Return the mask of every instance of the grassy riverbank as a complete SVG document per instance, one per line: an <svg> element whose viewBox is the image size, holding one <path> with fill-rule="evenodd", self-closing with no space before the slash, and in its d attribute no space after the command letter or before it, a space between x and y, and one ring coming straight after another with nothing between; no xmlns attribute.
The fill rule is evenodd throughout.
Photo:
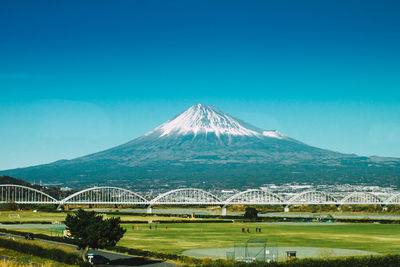
<svg viewBox="0 0 400 267"><path fill-rule="evenodd" d="M400 226L392 224L360 224L348 223L344 224L336 223L278 223L274 224L256 223L197 223L151 224L151 230L148 223L139 224L139 231L135 224L122 224L128 230L118 245L134 248L171 253L180 253L186 249L203 248L233 247L234 242L255 238L265 238L269 243L281 246L294 246L340 248L365 250L381 253L397 253L400 249ZM33 225L14 225L12 229L17 229L50 235L52 225L45 227ZM242 233L241 228L249 228L250 233ZM261 233L255 233L255 227L262 228Z"/></svg>

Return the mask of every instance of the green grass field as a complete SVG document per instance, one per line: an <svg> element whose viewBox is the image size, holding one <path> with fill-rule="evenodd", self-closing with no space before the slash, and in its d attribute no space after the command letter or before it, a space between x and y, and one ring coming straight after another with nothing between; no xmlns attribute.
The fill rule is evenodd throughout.
<svg viewBox="0 0 400 267"><path fill-rule="evenodd" d="M45 212L37 211L39 212L27 211L0 211L0 222L16 222L14 221L23 222L42 222L59 223L65 220L67 213L65 212ZM142 222L170 220L190 220L190 218L175 217L171 216L172 217L155 216L157 215L151 216L142 216L126 214L122 214L118 215L122 221L142 221ZM116 215L104 215L106 217L114 216Z"/></svg>
<svg viewBox="0 0 400 267"><path fill-rule="evenodd" d="M136 224L123 224L127 231L124 237L118 244L122 246L162 252L180 253L188 249L233 247L235 241L245 241L252 238L265 238L269 243L281 246L293 246L339 248L364 250L382 253L400 253L400 225L394 224L373 224L351 223L346 224L334 223L315 223L311 224L297 223L266 224L258 223L180 223L168 224L168 230L165 224L153 224L150 231L148 221L159 220L183 219L176 217L169 217L153 216L147 217L121 214L122 221L143 221L143 224L139 224L139 230L136 229ZM26 212L1 212L0 221L47 221L63 221L67 213ZM36 225L32 224L26 225L11 225L10 228L37 233L50 234L55 232L50 228L58 225ZM251 233L242 233L241 228L250 228ZM256 226L262 229L261 233L255 233ZM19 218L12 218L16 215L8 216L11 214L19 214ZM158 226L156 231L154 225Z"/></svg>
<svg viewBox="0 0 400 267"><path fill-rule="evenodd" d="M139 230L133 230L136 226L129 224L123 224L127 231L124 237L118 244L122 246L162 252L180 253L187 249L204 248L233 247L235 241L245 241L252 238L264 238L268 240L268 243L275 244L279 246L294 246L340 248L365 250L381 253L398 253L400 250L400 225L362 224L334 224L329 225L316 223L312 225L295 225L291 224L287 225L277 224L233 223L180 223L176 224L169 224L167 230L164 224L158 224L158 228L156 231L153 223L151 231L148 224L139 224ZM12 229L19 229L36 233L51 234L50 228L39 228L39 226L29 225L28 229L23 225L15 225ZM241 227L250 228L251 233L241 233ZM256 233L254 227L261 227L262 233Z"/></svg>
<svg viewBox="0 0 400 267"><path fill-rule="evenodd" d="M66 213L56 213L44 212L22 211L1 211L0 214L0 222L13 222L17 221L22 222L30 221L34 222L34 221L38 222L40 221L53 222L51 223L63 221L66 215Z"/></svg>
<svg viewBox="0 0 400 267"><path fill-rule="evenodd" d="M298 246L339 248L356 249L385 253L398 253L400 250L400 225L360 224L333 224L293 225L273 224L235 223L225 224L211 223L209 224L174 224L168 225L168 231L163 224L159 225L157 230L153 230L148 229L148 225L144 226L140 226L140 230L132 230L132 225L124 225L128 230L124 237L119 243L119 245L133 248L179 253L187 249L202 248L227 247L233 247L234 241L245 241L251 238L264 238L268 240L268 243L275 244L279 246ZM250 227L251 234L241 232L242 227ZM261 227L263 232L259 233L254 232L256 227Z"/></svg>

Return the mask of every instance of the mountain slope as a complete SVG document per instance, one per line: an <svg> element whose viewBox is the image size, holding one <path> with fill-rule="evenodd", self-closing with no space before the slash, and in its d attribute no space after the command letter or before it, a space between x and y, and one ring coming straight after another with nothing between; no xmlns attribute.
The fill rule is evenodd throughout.
<svg viewBox="0 0 400 267"><path fill-rule="evenodd" d="M239 186L257 186L264 183L303 182L313 181L323 183L356 183L361 182L374 183L378 180L398 184L400 165L399 159L375 158L360 157L355 155L343 154L310 146L286 136L276 130L263 130L239 120L211 106L198 104L142 136L122 145L90 155L71 160L60 161L49 164L0 172L6 174L28 179L37 179L66 182L71 185L94 184L129 184L138 187L158 187L162 184L210 187Z"/></svg>
<svg viewBox="0 0 400 267"><path fill-rule="evenodd" d="M108 159L119 161L123 164L131 166L147 164L148 161L164 161L216 163L239 162L243 163L258 162L292 161L341 157L345 155L320 149L306 145L298 141L285 136L277 131L266 131L238 120L222 112L215 107L197 104L173 119L163 124L141 137L120 146L101 152L78 159L81 160Z"/></svg>

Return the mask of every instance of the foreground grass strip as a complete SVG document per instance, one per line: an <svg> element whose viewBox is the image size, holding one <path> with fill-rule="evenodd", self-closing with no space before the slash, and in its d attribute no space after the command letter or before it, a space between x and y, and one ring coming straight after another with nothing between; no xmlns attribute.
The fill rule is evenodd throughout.
<svg viewBox="0 0 400 267"><path fill-rule="evenodd" d="M0 248L0 253L1 257L4 257L3 261L9 263L7 264L3 263L5 267L6 266L30 266L34 267L38 266L55 267L71 267L75 265L70 265L56 261L55 261L48 259L38 257L27 254L21 253L13 250L2 248ZM2 266L0 263L0 267Z"/></svg>
<svg viewBox="0 0 400 267"><path fill-rule="evenodd" d="M379 267L383 266L388 267L396 267L400 266L400 255L387 255L383 256L375 256L357 257L353 257L333 259L298 259L291 262L274 262L270 263L260 262L248 263L227 261L221 260L214 261L205 259L201 265L204 266L215 266L228 267L232 266L255 267L261 266L272 267L335 267Z"/></svg>
<svg viewBox="0 0 400 267"><path fill-rule="evenodd" d="M229 260L217 259L219 260L214 260L207 258L203 259L195 258L177 254L148 251L117 246L111 250L123 253L126 253L130 255L150 257L159 259L176 261L186 266L222 266L226 267L235 266L255 266L278 267L348 267L375 267L379 266L392 267L396 267L400 266L400 255L367 256L363 257L350 257L330 259L296 259L290 262L286 261L282 262L273 262L269 263L265 262L255 262L251 263L237 262Z"/></svg>
<svg viewBox="0 0 400 267"><path fill-rule="evenodd" d="M78 254L71 249L61 246L53 245L48 243L37 241L16 240L4 238L0 238L0 247L39 257L48 259L72 265L84 266L85 264L80 258L79 254Z"/></svg>
<svg viewBox="0 0 400 267"><path fill-rule="evenodd" d="M33 264L28 264L16 262L17 261L8 260L2 259L4 260L0 260L0 267L18 267L37 266ZM44 267L45 266L47 267L48 266L50 267L51 265L40 265Z"/></svg>

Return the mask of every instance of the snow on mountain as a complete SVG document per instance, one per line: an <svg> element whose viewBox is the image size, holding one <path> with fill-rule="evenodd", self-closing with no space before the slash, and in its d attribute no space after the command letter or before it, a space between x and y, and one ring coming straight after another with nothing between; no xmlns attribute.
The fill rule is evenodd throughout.
<svg viewBox="0 0 400 267"><path fill-rule="evenodd" d="M286 137L278 131L274 130L276 131L263 131L263 136L267 136L268 137L282 139Z"/></svg>
<svg viewBox="0 0 400 267"><path fill-rule="evenodd" d="M214 133L218 137L222 135L241 136L250 136L259 137L264 136L281 139L286 137L277 131L265 131L236 119L212 106L198 104L191 107L173 119L168 121L146 134L146 136L155 134L161 137L172 135L184 135L193 134L193 135Z"/></svg>

